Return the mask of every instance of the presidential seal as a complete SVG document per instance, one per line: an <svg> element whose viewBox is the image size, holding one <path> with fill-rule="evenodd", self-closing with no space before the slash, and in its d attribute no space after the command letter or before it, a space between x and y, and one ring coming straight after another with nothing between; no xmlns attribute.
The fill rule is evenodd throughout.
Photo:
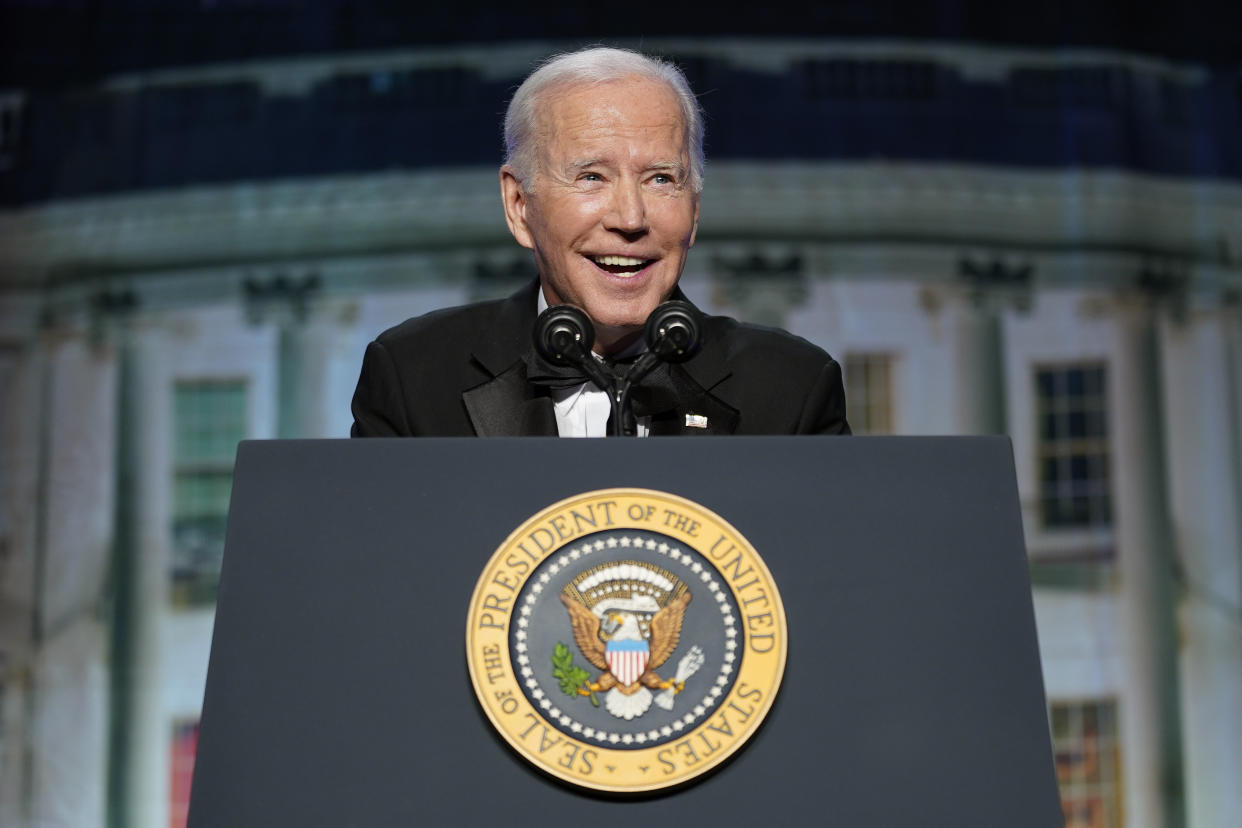
<svg viewBox="0 0 1242 828"><path fill-rule="evenodd" d="M519 754L545 772L574 785L609 792L645 792L685 783L718 766L742 747L770 710L782 677L786 655L786 621L776 585L756 551L730 524L701 506L672 494L642 489L609 489L582 494L549 506L517 528L495 552L479 579L469 609L466 638L468 667L475 692L491 723Z"/></svg>

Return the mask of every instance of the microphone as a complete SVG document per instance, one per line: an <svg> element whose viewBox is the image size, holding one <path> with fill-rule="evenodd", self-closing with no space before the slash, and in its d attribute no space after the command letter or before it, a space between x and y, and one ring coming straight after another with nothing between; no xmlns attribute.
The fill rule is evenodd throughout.
<svg viewBox="0 0 1242 828"><path fill-rule="evenodd" d="M605 373L599 362L592 356L591 351L595 336L593 324L585 312L571 305L551 306L538 316L533 331L534 345L540 356L554 365L577 367L601 389L607 391L611 399L615 394L615 381Z"/></svg>
<svg viewBox="0 0 1242 828"><path fill-rule="evenodd" d="M701 330L695 309L687 302L680 300L670 300L659 305L649 316L645 325L644 334L649 351L655 354L664 362L679 363L691 359L697 352L701 343Z"/></svg>
<svg viewBox="0 0 1242 828"><path fill-rule="evenodd" d="M551 306L538 316L533 332L535 347L542 357L553 364L561 366L577 366L588 356L595 337L593 324L584 312L570 305Z"/></svg>

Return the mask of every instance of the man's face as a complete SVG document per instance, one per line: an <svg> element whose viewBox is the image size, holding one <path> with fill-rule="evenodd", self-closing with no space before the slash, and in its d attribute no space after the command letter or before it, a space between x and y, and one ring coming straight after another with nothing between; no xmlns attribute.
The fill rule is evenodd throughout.
<svg viewBox="0 0 1242 828"><path fill-rule="evenodd" d="M596 324L596 351L607 352L628 344L653 309L673 292L697 229L698 197L689 185L690 157L682 115L675 93L662 83L636 77L590 86L567 86L546 91L541 98L538 123L538 164L533 185L524 190L509 166L501 169L501 184L508 226L520 245L533 249L548 304L572 304L584 310Z"/></svg>

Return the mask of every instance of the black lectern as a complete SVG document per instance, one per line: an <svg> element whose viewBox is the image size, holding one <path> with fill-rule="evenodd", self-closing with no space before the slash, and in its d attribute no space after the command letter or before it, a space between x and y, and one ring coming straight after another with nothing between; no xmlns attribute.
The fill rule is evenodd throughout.
<svg viewBox="0 0 1242 828"><path fill-rule="evenodd" d="M239 450L190 810L190 826L566 825L619 826L651 821L680 825L809 824L864 826L1061 826L1010 443L1004 438L736 438L597 440L526 439L247 442ZM466 672L466 609L484 564L516 526L560 499L613 486L656 490L692 500L731 523L760 553L781 592L788 623L788 658L778 698L756 735L723 766L680 788L636 797L584 792L542 775L501 740L481 710Z"/></svg>

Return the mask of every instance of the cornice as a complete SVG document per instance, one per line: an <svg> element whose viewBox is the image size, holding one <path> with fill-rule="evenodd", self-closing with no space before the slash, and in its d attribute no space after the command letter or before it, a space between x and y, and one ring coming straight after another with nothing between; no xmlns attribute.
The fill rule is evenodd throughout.
<svg viewBox="0 0 1242 828"><path fill-rule="evenodd" d="M492 243L506 238L495 171L477 169L426 173L391 173L269 183L246 183L67 201L0 213L0 284L15 286L54 285L92 274L159 270L434 249Z"/></svg>
<svg viewBox="0 0 1242 828"><path fill-rule="evenodd" d="M702 243L889 244L1044 253L1092 251L1137 255L1190 267L1242 268L1242 185L1172 179L1110 171L1030 171L958 165L921 165L877 161L858 165L799 162L710 164L698 237ZM89 277L293 261L417 254L501 247L512 243L505 228L494 170L478 168L431 172L396 172L269 183L246 183L58 202L0 213L0 289L30 289L58 286Z"/></svg>
<svg viewBox="0 0 1242 828"><path fill-rule="evenodd" d="M1189 83L1201 81L1206 75L1202 65L1113 48L1060 47L1046 48L909 38L731 37L658 37L650 38L609 38L609 44L653 53L713 59L761 72L782 73L797 61L831 58L853 58L867 60L924 60L957 68L965 78L1000 81L1016 68L1084 66L1114 66ZM283 57L182 67L169 67L114 75L99 82L99 88L120 93L155 86L196 85L206 83L254 82L271 94L303 94L317 83L343 73L367 73L455 67L477 72L481 78L518 81L547 55L582 47L580 39L518 40L491 44L473 43Z"/></svg>

